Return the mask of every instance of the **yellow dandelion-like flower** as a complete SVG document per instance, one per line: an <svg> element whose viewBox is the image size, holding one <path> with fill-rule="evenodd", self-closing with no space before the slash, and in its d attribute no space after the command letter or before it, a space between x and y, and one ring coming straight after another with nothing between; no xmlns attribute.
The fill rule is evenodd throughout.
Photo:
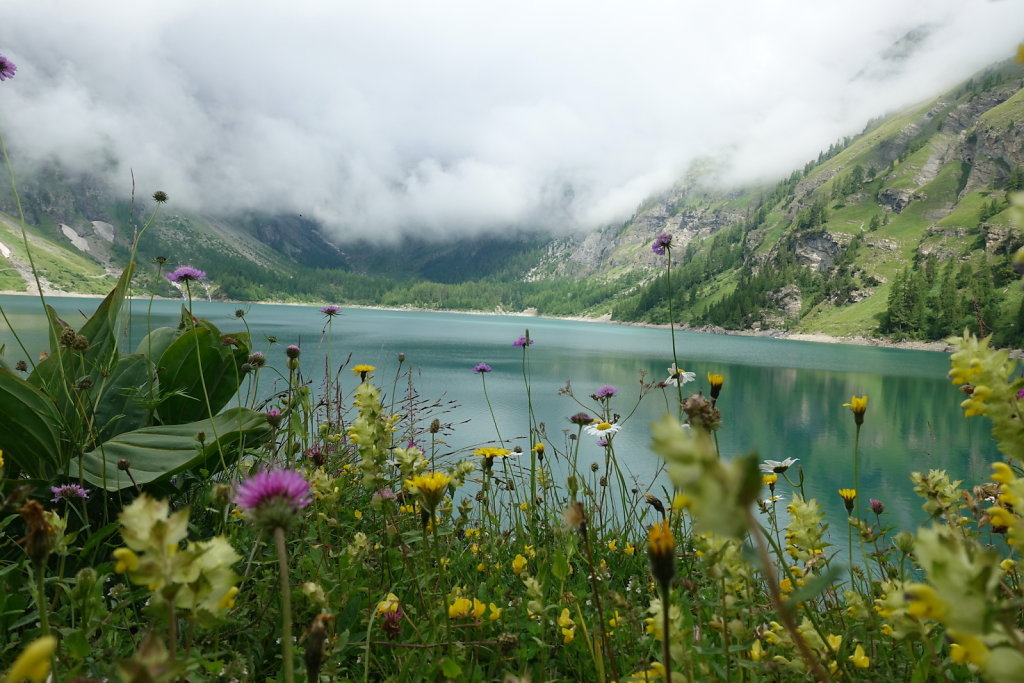
<svg viewBox="0 0 1024 683"><path fill-rule="evenodd" d="M443 472L432 472L415 476L405 481L406 488L420 496L424 509L432 513L444 495L453 478Z"/></svg>
<svg viewBox="0 0 1024 683"><path fill-rule="evenodd" d="M852 513L854 502L857 496L856 489L844 488L838 490L838 493L844 502L844 505L848 513Z"/></svg>
<svg viewBox="0 0 1024 683"><path fill-rule="evenodd" d="M364 364L359 364L352 367L352 372L356 375L364 375L368 373L377 370L375 366Z"/></svg>
<svg viewBox="0 0 1024 683"><path fill-rule="evenodd" d="M865 395L860 397L852 396L849 403L844 403L842 407L849 407L854 415L856 425L861 425L864 419L864 415L866 411L869 396Z"/></svg>
<svg viewBox="0 0 1024 683"><path fill-rule="evenodd" d="M674 559L675 541L667 520L651 525L648 537L648 552L653 576L664 586L668 584L675 572Z"/></svg>
<svg viewBox="0 0 1024 683"><path fill-rule="evenodd" d="M482 447L475 450L473 454L484 458L488 460L492 460L495 458L500 458L509 456L512 452L508 449L496 447Z"/></svg>

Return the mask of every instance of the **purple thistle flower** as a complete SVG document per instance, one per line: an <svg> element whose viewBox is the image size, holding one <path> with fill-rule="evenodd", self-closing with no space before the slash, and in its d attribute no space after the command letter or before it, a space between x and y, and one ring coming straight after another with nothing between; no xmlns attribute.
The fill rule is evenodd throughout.
<svg viewBox="0 0 1024 683"><path fill-rule="evenodd" d="M190 266L182 266L165 275L171 282L178 283L184 283L201 280L206 277L206 273L203 271Z"/></svg>
<svg viewBox="0 0 1024 683"><path fill-rule="evenodd" d="M884 512L884 504L879 500L873 498L869 500L871 509L874 514L879 515Z"/></svg>
<svg viewBox="0 0 1024 683"><path fill-rule="evenodd" d="M236 492L235 502L258 525L268 529L287 526L299 510L311 504L310 485L301 473L291 470L274 470L260 472L240 484Z"/></svg>
<svg viewBox="0 0 1024 683"><path fill-rule="evenodd" d="M13 78L17 70L17 66L4 56L0 55L0 81L2 81Z"/></svg>
<svg viewBox="0 0 1024 683"><path fill-rule="evenodd" d="M329 317L332 317L340 314L341 310L339 306L334 305L330 305L324 307L320 309L320 312Z"/></svg>
<svg viewBox="0 0 1024 683"><path fill-rule="evenodd" d="M70 501L74 499L88 500L89 496L85 488L77 484L66 484L59 486L51 486L51 491L55 496L50 500L55 503L63 500Z"/></svg>
<svg viewBox="0 0 1024 683"><path fill-rule="evenodd" d="M599 390L592 395L595 400L603 400L619 393L617 389L610 385L602 385Z"/></svg>
<svg viewBox="0 0 1024 683"><path fill-rule="evenodd" d="M292 344L294 345L289 345L286 349L286 356L291 359L297 359L300 355L301 351L299 346Z"/></svg>
<svg viewBox="0 0 1024 683"><path fill-rule="evenodd" d="M480 363L473 368L473 373L488 373L492 371L492 367L484 363Z"/></svg>
<svg viewBox="0 0 1024 683"><path fill-rule="evenodd" d="M668 233L661 233L656 238L651 248L654 253L658 255L663 255L666 253L666 249L670 248L672 240L672 235Z"/></svg>
<svg viewBox="0 0 1024 683"><path fill-rule="evenodd" d="M521 335L511 344L515 347L523 347L534 344L534 340L531 338L529 338L525 335Z"/></svg>
<svg viewBox="0 0 1024 683"><path fill-rule="evenodd" d="M266 411L265 415L268 423L273 427L278 427L282 420L282 414L280 410L276 408L273 408Z"/></svg>
<svg viewBox="0 0 1024 683"><path fill-rule="evenodd" d="M580 412L568 418L570 422L574 424L579 426L583 426L590 425L594 420L591 416L584 412Z"/></svg>

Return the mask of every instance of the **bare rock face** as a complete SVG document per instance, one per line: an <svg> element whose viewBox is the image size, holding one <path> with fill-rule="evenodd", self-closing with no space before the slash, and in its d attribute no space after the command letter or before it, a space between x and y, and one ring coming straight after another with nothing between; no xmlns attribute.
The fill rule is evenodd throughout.
<svg viewBox="0 0 1024 683"><path fill-rule="evenodd" d="M789 284L770 294L771 299L782 312L785 317L791 320L798 320L802 309L802 293L799 287L794 284Z"/></svg>
<svg viewBox="0 0 1024 683"><path fill-rule="evenodd" d="M878 195L878 202L892 211L896 213L901 213L905 207L912 202L922 199L923 195L912 190L896 190L887 188L880 191Z"/></svg>
<svg viewBox="0 0 1024 683"><path fill-rule="evenodd" d="M828 269L832 264L836 256L842 250L842 245L838 242L829 233L816 233L801 238L797 243L795 253L799 263L819 272Z"/></svg>

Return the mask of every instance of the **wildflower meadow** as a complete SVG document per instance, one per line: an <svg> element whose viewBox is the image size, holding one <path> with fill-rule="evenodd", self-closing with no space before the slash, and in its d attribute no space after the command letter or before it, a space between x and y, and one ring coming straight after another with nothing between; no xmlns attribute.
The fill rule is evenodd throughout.
<svg viewBox="0 0 1024 683"><path fill-rule="evenodd" d="M148 296L132 288L141 229L119 282L79 329L63 322L40 294L40 306L49 323L49 347L42 357L21 345L24 364L0 366L0 473L0 676L9 683L49 680L198 681L831 681L1020 681L1024 672L1024 596L1018 559L1024 547L1024 382L1008 352L965 333L950 360L950 392L961 391L965 419L988 419L1002 455L987 481L954 482L941 470L906 473L931 521L919 528L898 529L887 521L885 506L859 483L860 435L885 418L866 396L835 396L857 428L849 450L849 486L836 491L849 516L846 527L828 529L820 501L804 496L803 452L781 461L720 457L717 434L741 423L741 416L722 414L718 402L730 380L714 368L679 368L674 325L665 339L666 377L644 388L667 399L664 419L648 426L651 448L665 463L661 474L641 487L623 474L614 442L630 414L615 386L603 385L570 415L536 415L531 398L531 360L544 346L526 330L505 346L522 373L521 420L516 439L495 417L490 441L455 447L441 404L415 393L414 359L399 353L386 368L341 358L310 371L299 344L275 354L256 350L242 310L230 330L193 316L192 290L207 274L189 265L164 274L183 290L182 314L176 327L156 327L129 349L124 339L126 298ZM600 442L604 462L580 468L578 454L583 438ZM342 308L321 307L324 337L342 334ZM486 380L493 367L482 359L463 370L480 376L479 401L490 404ZM672 238L664 233L651 246L672 274ZM169 197L158 192L147 227ZM14 76L14 67L0 57L0 75Z"/></svg>

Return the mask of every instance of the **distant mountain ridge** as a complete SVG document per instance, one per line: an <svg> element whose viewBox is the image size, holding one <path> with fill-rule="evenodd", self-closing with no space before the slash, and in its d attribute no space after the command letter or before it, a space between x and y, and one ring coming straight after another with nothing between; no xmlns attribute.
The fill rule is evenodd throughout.
<svg viewBox="0 0 1024 683"><path fill-rule="evenodd" d="M1008 261L1023 242L1014 226L1008 196L1024 185L1024 67L1003 63L932 100L871 122L861 134L842 141L774 185L724 190L713 185L715 160L701 160L669 190L647 200L627 222L578 236L555 238L528 230L436 243L412 237L392 246L369 241L334 245L313 221L297 215L192 215L176 211L172 195L141 242L139 287L173 297L177 292L156 277L155 256L167 257L170 265L189 263L209 271L211 296L243 300L290 300L507 311L534 309L541 314L607 316L620 320L667 322L670 298L676 320L691 326L891 336L917 339L940 338L969 327L1016 343L1024 334L1024 307ZM25 213L44 288L98 293L112 285L111 275L123 267L133 235L146 224L154 203L139 196L133 204L89 176L69 176L56 166L18 177ZM0 289L21 290L32 286L11 194L0 190ZM671 282L665 278L665 260L649 249L655 236L665 231L674 237Z"/></svg>

